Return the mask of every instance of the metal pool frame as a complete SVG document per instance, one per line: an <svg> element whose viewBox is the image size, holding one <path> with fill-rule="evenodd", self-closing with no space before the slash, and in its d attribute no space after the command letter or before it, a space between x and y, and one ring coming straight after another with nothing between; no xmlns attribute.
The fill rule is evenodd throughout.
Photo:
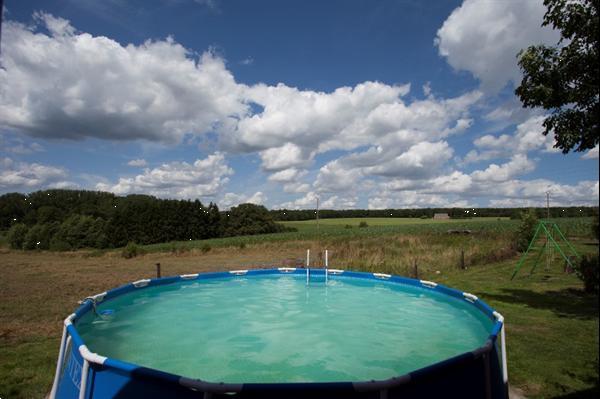
<svg viewBox="0 0 600 399"><path fill-rule="evenodd" d="M53 386L49 399L92 398L99 399L110 398L301 398L414 398L445 397L508 399L508 383L504 318L476 296L425 280L417 280L388 274L358 272L335 269L309 269L283 267L274 269L240 270L225 272L190 274L163 278L139 280L85 299L75 312L65 319ZM90 351L79 335L73 323L86 313L95 310L95 305L129 292L149 287L186 281L219 278L238 278L242 276L297 274L332 280L339 276L366 279L382 280L439 292L450 297L467 302L495 323L484 345L471 351L400 376L384 380L314 383L241 383L209 382L172 374L106 357Z"/></svg>

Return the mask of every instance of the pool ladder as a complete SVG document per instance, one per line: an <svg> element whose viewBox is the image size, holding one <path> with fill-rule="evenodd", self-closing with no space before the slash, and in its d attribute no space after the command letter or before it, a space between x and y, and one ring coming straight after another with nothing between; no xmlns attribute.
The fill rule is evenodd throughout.
<svg viewBox="0 0 600 399"><path fill-rule="evenodd" d="M78 301L78 304L83 305L84 303L89 301L91 304L93 312L97 317L101 317L101 316L97 310L97 298L92 296L89 296L80 301Z"/></svg>
<svg viewBox="0 0 600 399"><path fill-rule="evenodd" d="M308 285L310 282L310 249L307 250L306 265L306 284ZM325 284L329 283L328 282L328 250L325 250L324 255L324 260L325 280Z"/></svg>

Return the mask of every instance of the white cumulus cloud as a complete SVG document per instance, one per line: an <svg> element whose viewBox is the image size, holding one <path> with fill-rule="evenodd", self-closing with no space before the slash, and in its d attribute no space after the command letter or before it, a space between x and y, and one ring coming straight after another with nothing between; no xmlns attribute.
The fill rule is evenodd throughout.
<svg viewBox="0 0 600 399"><path fill-rule="evenodd" d="M599 157L599 146L597 146L591 149L583 155L580 157L583 159L598 159Z"/></svg>
<svg viewBox="0 0 600 399"><path fill-rule="evenodd" d="M15 191L32 191L36 189L51 187L73 187L77 185L66 180L68 176L67 171L63 168L37 163L29 163L16 161L10 158L0 158L0 192Z"/></svg>
<svg viewBox="0 0 600 399"><path fill-rule="evenodd" d="M218 204L221 209L227 210L240 204L247 203L251 203L257 205L261 205L265 204L267 200L267 196L261 191L258 191L253 194L248 196L249 195L238 194L230 192L224 194Z"/></svg>
<svg viewBox="0 0 600 399"><path fill-rule="evenodd" d="M225 68L224 61L210 52L206 52L196 59L193 54L172 39L145 42L140 45L124 45L106 37L79 32L66 20L39 12L36 16L37 26L32 28L13 21L6 21L2 26L2 53L0 75L0 124L40 137L78 139L89 137L117 140L143 139L152 141L178 142L186 132L201 133L213 130L216 124L230 116L246 113L247 107L240 99L241 86L237 85L231 73ZM40 31L42 26L48 29L49 35Z"/></svg>
<svg viewBox="0 0 600 399"><path fill-rule="evenodd" d="M126 164L133 167L146 167L147 165L147 161L143 159L132 159Z"/></svg>
<svg viewBox="0 0 600 399"><path fill-rule="evenodd" d="M517 154L512 157L510 161L501 165L491 164L485 170L481 171L482 170L475 171L471 174L472 178L477 181L498 182L506 181L518 175L525 174L535 169L535 163L527 158L527 156L522 154Z"/></svg>
<svg viewBox="0 0 600 399"><path fill-rule="evenodd" d="M193 199L201 197L213 197L218 194L229 180L228 176L233 175L233 170L228 166L223 153L215 153L204 159L198 159L192 164L185 162L176 162L166 163L152 169L145 169L143 173L132 177L121 177L116 184L104 183L97 183L96 189L120 194L143 193L168 198Z"/></svg>
<svg viewBox="0 0 600 399"><path fill-rule="evenodd" d="M520 77L516 56L521 49L538 44L556 44L560 34L550 28L541 26L546 8L541 0L514 1L510 0L465 0L460 7L456 8L446 20L438 31L435 41L441 56L445 57L450 65L457 70L468 71L481 82L482 89L494 92L500 90L510 81L519 83Z"/></svg>

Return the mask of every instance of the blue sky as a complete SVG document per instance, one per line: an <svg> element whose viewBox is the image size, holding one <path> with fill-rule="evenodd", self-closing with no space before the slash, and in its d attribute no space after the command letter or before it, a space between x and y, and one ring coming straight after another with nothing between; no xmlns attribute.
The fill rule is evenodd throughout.
<svg viewBox="0 0 600 399"><path fill-rule="evenodd" d="M515 63L517 50L535 43L556 44L558 33L540 26L544 10L541 0L491 2L484 0L446 1L272 1L196 0L128 1L61 0L52 2L5 0L0 62L0 193L57 187L105 190L120 194L145 193L168 198L186 198L217 202L222 209L243 202L261 203L270 208L314 208L317 196L327 208L388 208L456 206L520 206L543 205L546 191L550 191L555 205L598 205L598 150L564 155L553 148L553 138L541 136L544 111L523 109L513 93L521 75Z"/></svg>

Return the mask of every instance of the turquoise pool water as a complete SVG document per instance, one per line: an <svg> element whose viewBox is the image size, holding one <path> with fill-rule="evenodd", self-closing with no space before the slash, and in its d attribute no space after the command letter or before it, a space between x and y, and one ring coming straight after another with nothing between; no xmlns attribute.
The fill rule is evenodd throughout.
<svg viewBox="0 0 600 399"><path fill-rule="evenodd" d="M102 355L184 376L216 382L317 382L383 379L406 373L476 348L485 343L493 323L468 303L429 290L375 280L337 277L326 285L320 280L307 285L304 277L297 275L262 275L219 279L198 280L140 289L100 304L99 311L114 310L102 320L89 311L75 325L89 349Z"/></svg>

